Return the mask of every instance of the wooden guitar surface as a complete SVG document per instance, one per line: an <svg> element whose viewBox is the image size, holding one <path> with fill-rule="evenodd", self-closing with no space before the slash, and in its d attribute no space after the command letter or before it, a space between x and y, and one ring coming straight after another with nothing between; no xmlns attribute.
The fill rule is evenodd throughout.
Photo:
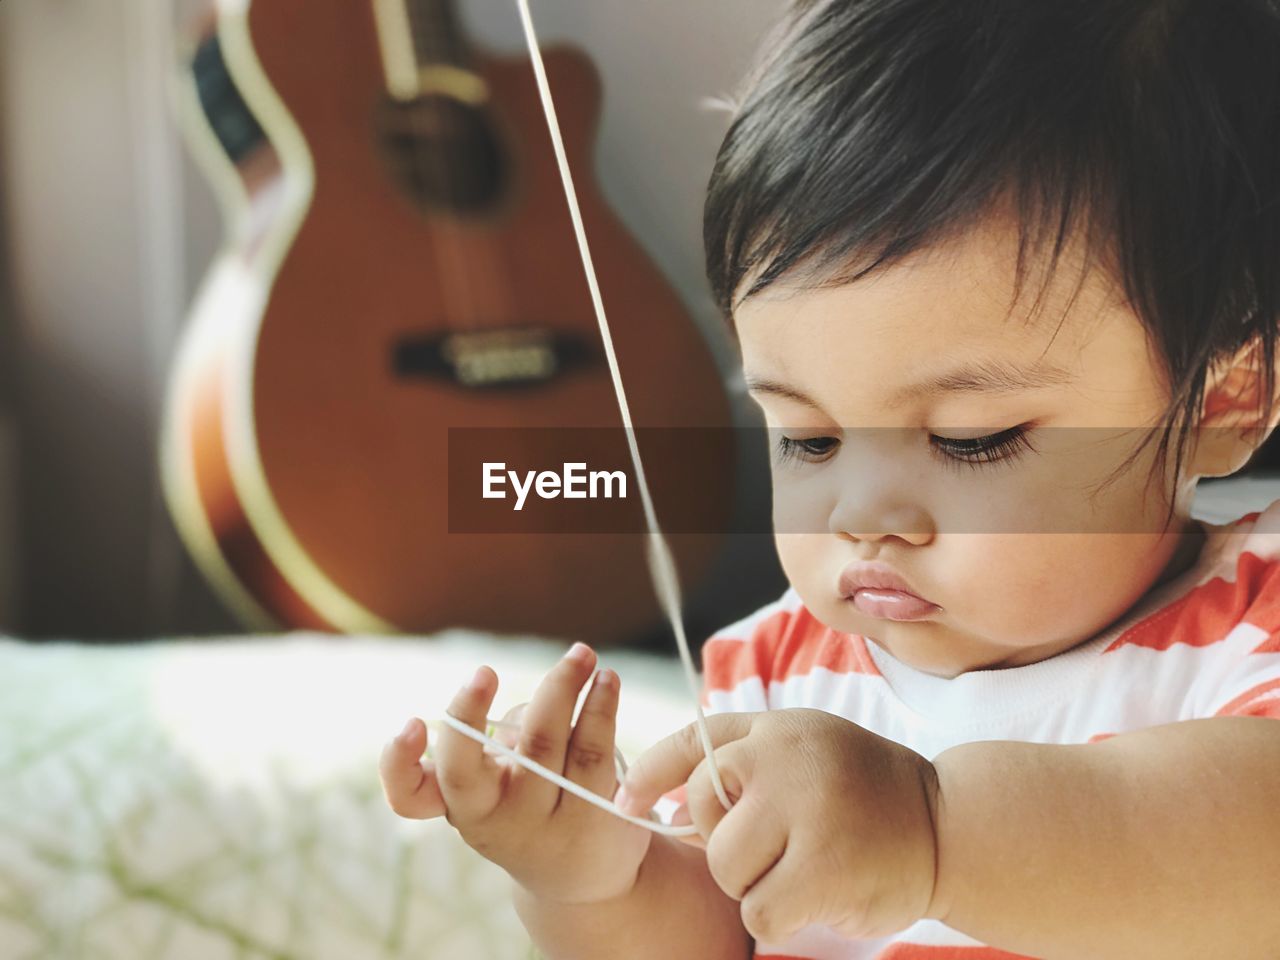
<svg viewBox="0 0 1280 960"><path fill-rule="evenodd" d="M253 0L240 27L221 25L229 64L281 162L270 234L252 254L228 252L222 284L239 289L227 311L204 304L175 379L170 455L185 460L187 496L170 497L179 512L199 511L218 546L218 563L269 617L285 625L424 632L455 626L579 638L598 644L623 642L660 618L644 558L644 537L627 531L574 534L449 533L447 436L449 427L612 427L622 423L603 354L541 383L492 390L396 369L397 348L416 339L532 327L599 346L600 338L547 129L528 60L480 56L475 63L489 90L490 114L511 175L501 203L478 217L424 210L396 165L435 163L429 151L395 153L388 145L402 117L389 113L372 7L352 0ZM599 77L584 56L563 48L546 52L547 67L633 418L638 427L729 426L729 407L710 352L672 289L602 200L592 177L591 151L600 100ZM695 475L668 458L645 464L660 513L677 498L707 515L707 529L725 530L733 486L731 452ZM722 539L717 534L676 534L671 539L687 587L705 571ZM249 38L251 49L235 49L236 36Z"/></svg>

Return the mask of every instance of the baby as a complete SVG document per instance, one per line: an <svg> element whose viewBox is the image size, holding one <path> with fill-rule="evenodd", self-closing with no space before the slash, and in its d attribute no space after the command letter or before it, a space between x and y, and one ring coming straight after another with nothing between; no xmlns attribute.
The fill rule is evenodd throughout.
<svg viewBox="0 0 1280 960"><path fill-rule="evenodd" d="M445 816L473 848L511 874L517 913L548 960L714 960L1275 958L1280 950L1280 502L1220 525L1189 516L1197 480L1240 471L1280 420L1275 336L1280 310L1280 11L1271 0L795 0L742 92L709 185L704 231L711 287L740 342L745 381L763 412L772 446L776 544L791 587L781 599L712 637L702 649L703 703L730 809L717 797L694 723L637 757L619 791L613 760L619 680L581 643L548 673L505 742L635 815L650 809L699 833L687 843L616 818L447 728L425 762L426 730L416 718L385 749L380 770L389 804L404 817ZM497 677L484 666L446 710L483 731ZM576 724L573 708L595 672Z"/></svg>

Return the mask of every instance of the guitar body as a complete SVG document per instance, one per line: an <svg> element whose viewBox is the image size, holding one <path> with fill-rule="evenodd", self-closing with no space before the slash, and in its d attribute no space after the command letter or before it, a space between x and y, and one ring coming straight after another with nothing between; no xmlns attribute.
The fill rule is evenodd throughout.
<svg viewBox="0 0 1280 960"><path fill-rule="evenodd" d="M623 643L658 624L659 611L645 562L643 537L634 533L550 534L449 534L447 438L449 427L608 427L622 424L603 354L567 374L510 389L486 389L396 368L397 349L461 332L537 328L599 345L600 336L529 61L477 55L473 68L487 86L486 110L510 173L501 201L477 216L426 210L396 171L406 160L438 173L420 146L395 152L393 133L406 115L389 112L373 6L350 0L257 0L221 7L216 23L226 64L268 140L252 162L233 163L243 188L236 231L200 293L172 381L164 447L166 487L180 531L208 576L244 616L258 622L346 631L431 631L456 626L580 639L602 645ZM641 427L729 426L729 406L710 353L676 295L601 199L592 176L591 152L600 101L599 77L580 53L559 49L546 54L547 68L633 419ZM717 469L688 477L666 462L649 477L662 516L662 493L705 501L710 529L726 529L734 463L727 455ZM670 538L687 588L705 571L721 543L718 535L682 534Z"/></svg>

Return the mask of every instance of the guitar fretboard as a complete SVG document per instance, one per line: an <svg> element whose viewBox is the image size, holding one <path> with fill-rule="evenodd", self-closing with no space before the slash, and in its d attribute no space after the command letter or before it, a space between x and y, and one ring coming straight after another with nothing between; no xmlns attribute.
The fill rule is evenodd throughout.
<svg viewBox="0 0 1280 960"><path fill-rule="evenodd" d="M435 64L464 65L468 62L467 45L461 31L457 11L452 0L405 0L416 58L420 68Z"/></svg>

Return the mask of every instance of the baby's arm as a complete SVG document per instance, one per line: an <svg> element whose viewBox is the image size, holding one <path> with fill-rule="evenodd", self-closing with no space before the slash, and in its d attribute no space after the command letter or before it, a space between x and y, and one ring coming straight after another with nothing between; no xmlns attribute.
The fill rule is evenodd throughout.
<svg viewBox="0 0 1280 960"><path fill-rule="evenodd" d="M700 960L750 960L752 944L741 920L738 903L720 890L708 870L703 850L662 835L654 836L630 894L613 900L581 905L557 904L536 899L516 883L512 883L515 909L537 947L548 960L667 960L672 957L696 957Z"/></svg>
<svg viewBox="0 0 1280 960"><path fill-rule="evenodd" d="M1280 912L1274 906L1280 883L1280 722L1258 717L1216 717L1178 722L1123 734L1092 744L1061 745L985 740L957 745L934 758L941 788L938 803L938 909L930 913L953 928L998 947L1044 958L1198 958L1220 956L1243 960L1275 957L1280 937Z"/></svg>

